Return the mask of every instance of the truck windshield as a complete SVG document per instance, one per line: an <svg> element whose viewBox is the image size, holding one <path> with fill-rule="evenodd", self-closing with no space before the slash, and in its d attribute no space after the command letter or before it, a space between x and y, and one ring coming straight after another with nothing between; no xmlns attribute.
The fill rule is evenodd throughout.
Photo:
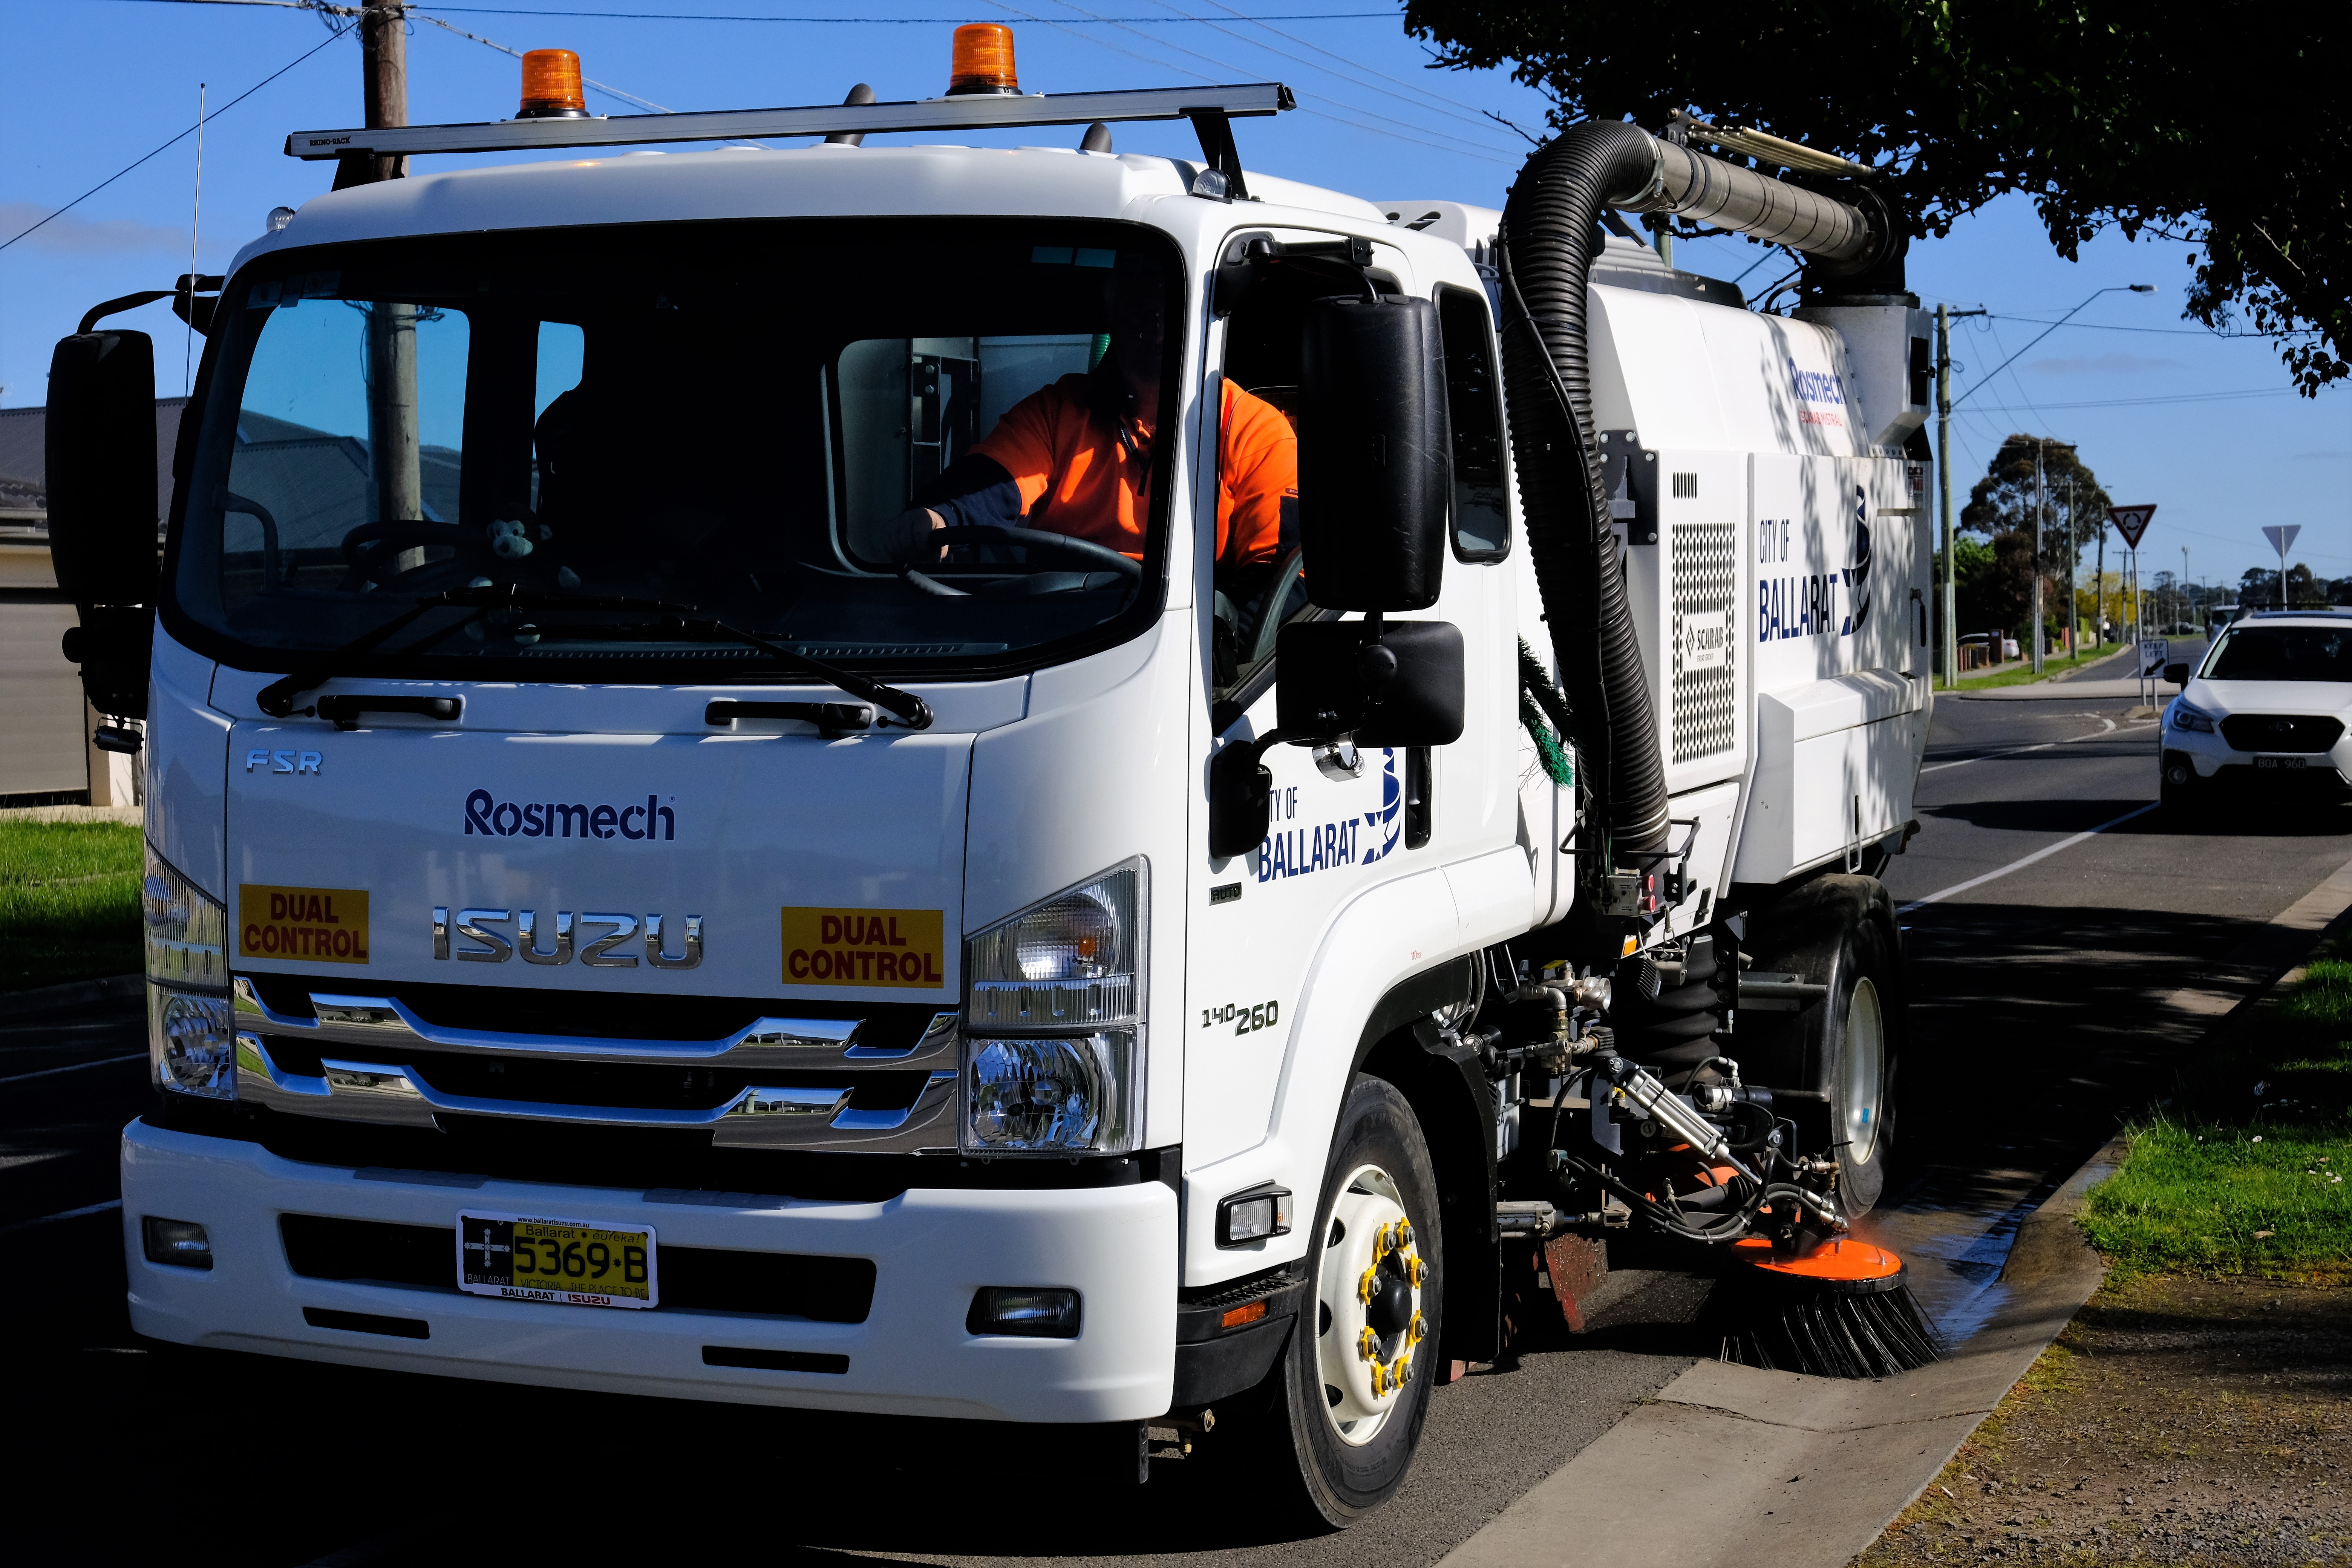
<svg viewBox="0 0 2352 1568"><path fill-rule="evenodd" d="M2207 679L2352 682L2352 626L2270 626L2242 625L2231 629L2216 648L2204 676Z"/></svg>
<svg viewBox="0 0 2352 1568"><path fill-rule="evenodd" d="M242 668L289 668L300 655L345 647L447 588L517 587L534 608L432 607L346 673L562 680L774 679L774 657L682 619L594 609L597 597L660 598L835 664L908 675L970 675L1027 668L1131 635L1159 607L1171 442L1151 438L1181 354L1160 354L1159 335L1182 321L1181 261L1156 232L1124 224L936 220L685 223L419 238L279 251L242 269L222 299L219 351L168 567L173 631ZM1042 397L1121 457L1122 489L1097 506L1022 507L983 444L1007 413ZM996 526L963 526L920 544L908 518L994 483Z"/></svg>

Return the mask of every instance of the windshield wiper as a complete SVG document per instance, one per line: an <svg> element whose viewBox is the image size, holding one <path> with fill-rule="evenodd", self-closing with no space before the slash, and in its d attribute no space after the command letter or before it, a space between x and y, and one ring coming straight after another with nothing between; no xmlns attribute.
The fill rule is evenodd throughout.
<svg viewBox="0 0 2352 1568"><path fill-rule="evenodd" d="M425 599L403 614L264 689L257 700L264 711L280 719L295 713L294 699L326 682L352 658L369 652L436 606L475 606L478 613L499 607L644 613L674 617L686 628L705 628L769 654L789 668L812 675L893 715L908 731L928 730L936 717L926 701L917 695L820 661L758 635L702 614L698 606L630 596L562 593L497 585L450 589Z"/></svg>

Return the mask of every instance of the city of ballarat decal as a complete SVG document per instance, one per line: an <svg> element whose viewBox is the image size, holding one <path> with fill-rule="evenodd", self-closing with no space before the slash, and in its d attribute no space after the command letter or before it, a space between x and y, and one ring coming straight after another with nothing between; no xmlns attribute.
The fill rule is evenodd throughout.
<svg viewBox="0 0 2352 1568"><path fill-rule="evenodd" d="M1354 865L1370 866L1396 851L1401 838L1402 794L1394 749L1384 748L1381 805L1373 811L1313 824L1296 822L1298 789L1295 786L1273 792L1274 826L1259 851L1257 879L1261 883Z"/></svg>

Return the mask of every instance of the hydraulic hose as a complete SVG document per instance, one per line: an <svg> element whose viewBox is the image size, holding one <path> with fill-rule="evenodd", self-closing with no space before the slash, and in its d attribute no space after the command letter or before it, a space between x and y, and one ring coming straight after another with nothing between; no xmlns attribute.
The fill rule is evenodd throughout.
<svg viewBox="0 0 2352 1568"><path fill-rule="evenodd" d="M1586 339L1587 286L1601 210L1644 192L1654 181L1658 161L1653 139L1629 123L1598 122L1571 127L1530 157L1507 199L1501 242L1501 350L1511 437L1530 553L1559 667L1569 692L1580 745L1592 767L1614 858L1662 849L1669 831L1669 805L1657 723L1625 589L1620 545L1611 526L1593 419Z"/></svg>

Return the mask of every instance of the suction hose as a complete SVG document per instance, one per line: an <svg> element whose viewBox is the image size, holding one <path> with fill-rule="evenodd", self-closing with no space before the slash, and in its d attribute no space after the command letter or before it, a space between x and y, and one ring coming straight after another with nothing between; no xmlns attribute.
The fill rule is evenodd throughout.
<svg viewBox="0 0 2352 1568"><path fill-rule="evenodd" d="M1620 544L1611 526L1593 420L1586 343L1587 285L1602 209L1647 190L1659 163L1652 137L1627 123L1597 122L1571 127L1531 156L1507 199L1500 247L1503 371L1511 437L1530 553L1555 652L1616 857L1663 848L1669 831L1669 805L1657 723L1625 589Z"/></svg>

